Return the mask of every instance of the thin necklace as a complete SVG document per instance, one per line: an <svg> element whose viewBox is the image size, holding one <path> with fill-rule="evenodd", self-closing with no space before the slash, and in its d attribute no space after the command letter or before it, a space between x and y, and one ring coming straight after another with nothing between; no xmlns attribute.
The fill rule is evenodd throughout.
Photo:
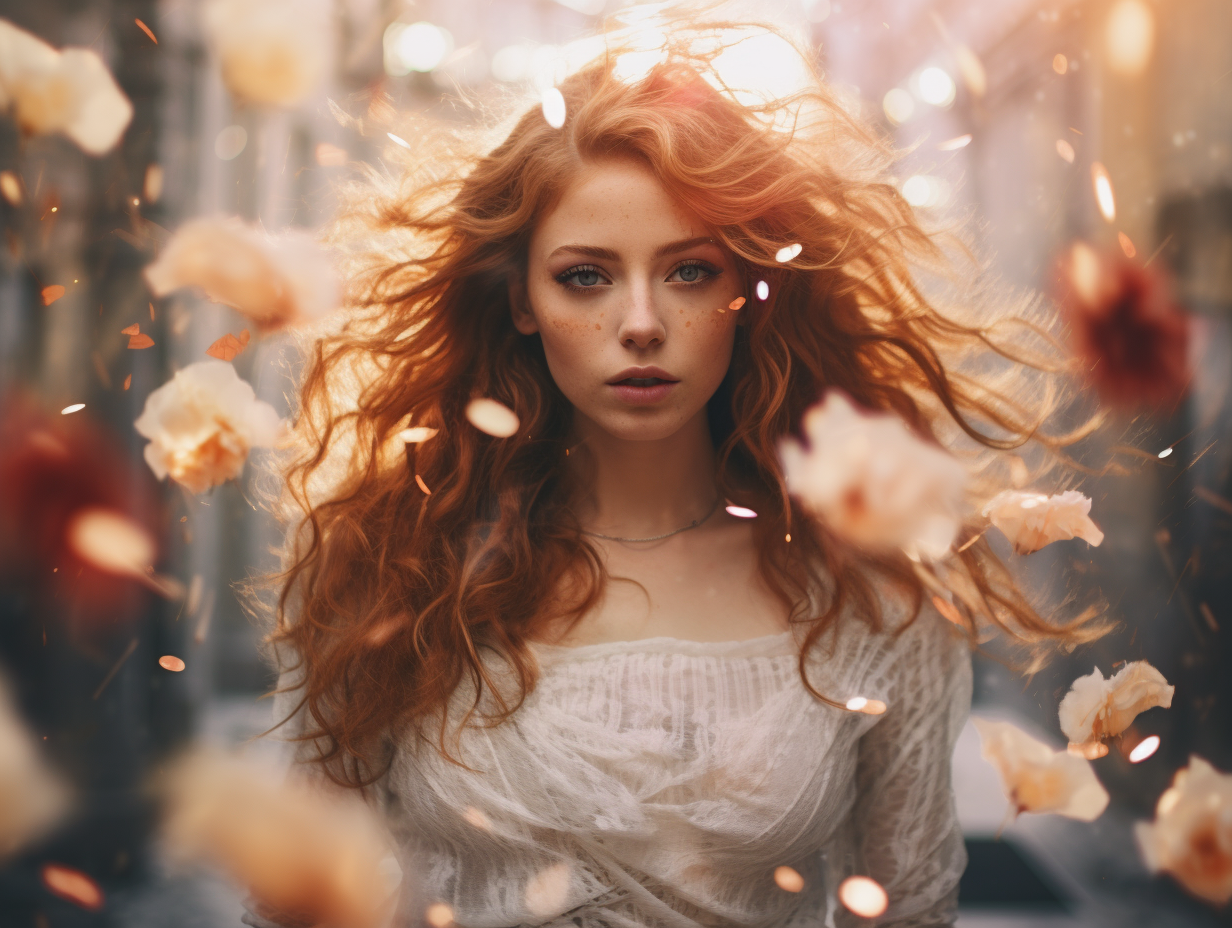
<svg viewBox="0 0 1232 928"><path fill-rule="evenodd" d="M717 510L722 497L718 497L705 515L678 529L659 535L642 538L628 538L608 535L582 529L581 534L602 539L625 543L651 542L665 539L697 527L707 521Z"/></svg>

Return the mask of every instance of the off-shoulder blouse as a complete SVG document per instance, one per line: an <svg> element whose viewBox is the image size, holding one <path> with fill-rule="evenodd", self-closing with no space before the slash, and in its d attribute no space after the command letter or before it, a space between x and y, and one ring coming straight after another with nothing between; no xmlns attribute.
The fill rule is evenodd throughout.
<svg viewBox="0 0 1232 928"><path fill-rule="evenodd" d="M841 704L856 696L886 703L884 715L838 709L815 698L800 680L798 635L790 632L738 642L704 643L662 638L574 647L533 645L542 672L537 685L511 719L494 727L468 727L459 738L461 767L422 742L402 746L381 784L382 803L402 851L404 925L420 924L428 905L444 902L461 928L586 928L840 926L863 924L836 901L837 888L848 875L869 875L887 891L890 906L876 924L907 928L952 925L958 884L966 859L951 788L950 758L970 705L971 667L967 645L940 616L928 609L900 635L871 633L865 623L845 622L808 655L807 668L813 687Z"/></svg>

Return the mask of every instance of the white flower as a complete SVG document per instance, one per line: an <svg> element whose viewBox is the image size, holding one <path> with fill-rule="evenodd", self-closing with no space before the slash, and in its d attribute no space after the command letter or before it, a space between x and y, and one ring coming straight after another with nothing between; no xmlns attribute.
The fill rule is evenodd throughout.
<svg viewBox="0 0 1232 928"><path fill-rule="evenodd" d="M89 154L100 155L111 149L118 141L132 117L132 106L96 52L82 48L69 48L60 53L39 38L0 19L0 110L12 108L17 122L24 133L35 135L62 132Z"/></svg>
<svg viewBox="0 0 1232 928"><path fill-rule="evenodd" d="M316 0L212 0L203 7L203 19L206 32L220 62L224 83L235 96L256 103L290 107L300 102L320 83L328 68L331 44L331 27L328 5Z"/></svg>
<svg viewBox="0 0 1232 928"><path fill-rule="evenodd" d="M893 415L860 413L843 394L833 391L805 414L803 425L808 448L789 437L779 444L788 490L838 535L858 546L874 550L904 549L931 558L941 557L950 547L957 532L967 474L962 464L946 451L913 435L901 420Z"/></svg>
<svg viewBox="0 0 1232 928"><path fill-rule="evenodd" d="M16 714L5 688L0 684L0 861L8 858L12 853L49 830L67 810L67 791L58 778L50 773L39 756L34 739Z"/></svg>
<svg viewBox="0 0 1232 928"><path fill-rule="evenodd" d="M1088 761L1064 751L1057 752L1008 723L972 718L973 723L981 736L982 756L996 767L1001 775L1005 792L1016 812L1053 813L1084 821L1094 821L1108 805L1109 796L1095 775Z"/></svg>
<svg viewBox="0 0 1232 928"><path fill-rule="evenodd" d="M245 886L271 920L291 924L322 924L367 928L388 924L395 876L384 863L389 842L364 802L318 788L294 777L281 778L249 761L202 753L181 761L165 782L168 811L164 827L170 848L178 857L219 863Z"/></svg>
<svg viewBox="0 0 1232 928"><path fill-rule="evenodd" d="M1141 712L1156 706L1170 707L1174 690L1159 671L1145 661L1129 662L1117 673L1106 681L1097 667L1089 674L1075 680L1059 707L1060 726L1072 744L1085 744L1121 734Z"/></svg>
<svg viewBox="0 0 1232 928"><path fill-rule="evenodd" d="M234 218L193 220L183 225L172 237L157 260L145 269L145 277L154 294L160 297L180 287L199 286L211 300L232 306L266 331L319 318L337 307L338 287L332 263L324 249L307 233L293 231L271 236Z"/></svg>
<svg viewBox="0 0 1232 928"><path fill-rule="evenodd" d="M1154 823L1139 822L1135 827L1136 837L1147 867L1153 872L1166 871L1173 875L1184 887L1195 895L1217 905L1223 905L1232 900L1232 775L1221 773L1200 757L1192 756L1188 767L1177 772L1173 784L1159 799Z"/></svg>
<svg viewBox="0 0 1232 928"><path fill-rule="evenodd" d="M990 500L981 513L1007 537L1019 554L1031 553L1055 541L1079 537L1093 546L1100 546L1105 535L1089 517L1091 500L1078 491L1068 491L1054 496L1008 489Z"/></svg>
<svg viewBox="0 0 1232 928"><path fill-rule="evenodd" d="M151 393L135 426L138 432L150 440L144 451L145 460L160 479L169 476L197 494L240 474L251 447L272 446L281 433L281 420L272 406L257 399L251 386L239 378L230 363L212 359L194 363L177 372L171 381Z"/></svg>

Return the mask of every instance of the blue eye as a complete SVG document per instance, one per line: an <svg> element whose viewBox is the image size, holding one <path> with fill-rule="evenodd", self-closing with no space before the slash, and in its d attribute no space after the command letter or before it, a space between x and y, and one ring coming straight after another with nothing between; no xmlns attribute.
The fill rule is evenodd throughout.
<svg viewBox="0 0 1232 928"><path fill-rule="evenodd" d="M557 281L567 287L574 290L593 289L599 286L605 279L599 269L593 266L580 266L569 269L556 277Z"/></svg>
<svg viewBox="0 0 1232 928"><path fill-rule="evenodd" d="M700 284L716 277L722 272L704 262L698 261L692 261L679 265L668 277L669 283L674 278L679 282L687 284Z"/></svg>

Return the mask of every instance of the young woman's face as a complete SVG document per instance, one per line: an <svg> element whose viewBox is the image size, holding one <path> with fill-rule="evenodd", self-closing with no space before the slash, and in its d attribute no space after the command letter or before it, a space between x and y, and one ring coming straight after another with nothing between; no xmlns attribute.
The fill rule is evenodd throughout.
<svg viewBox="0 0 1232 928"><path fill-rule="evenodd" d="M522 334L540 333L552 377L579 414L614 437L635 440L664 439L701 412L727 372L740 312L727 308L744 290L735 261L709 234L701 222L676 204L647 168L632 160L609 160L589 165L565 192L557 207L538 224L530 242L527 279L528 306L514 306L514 323Z"/></svg>

